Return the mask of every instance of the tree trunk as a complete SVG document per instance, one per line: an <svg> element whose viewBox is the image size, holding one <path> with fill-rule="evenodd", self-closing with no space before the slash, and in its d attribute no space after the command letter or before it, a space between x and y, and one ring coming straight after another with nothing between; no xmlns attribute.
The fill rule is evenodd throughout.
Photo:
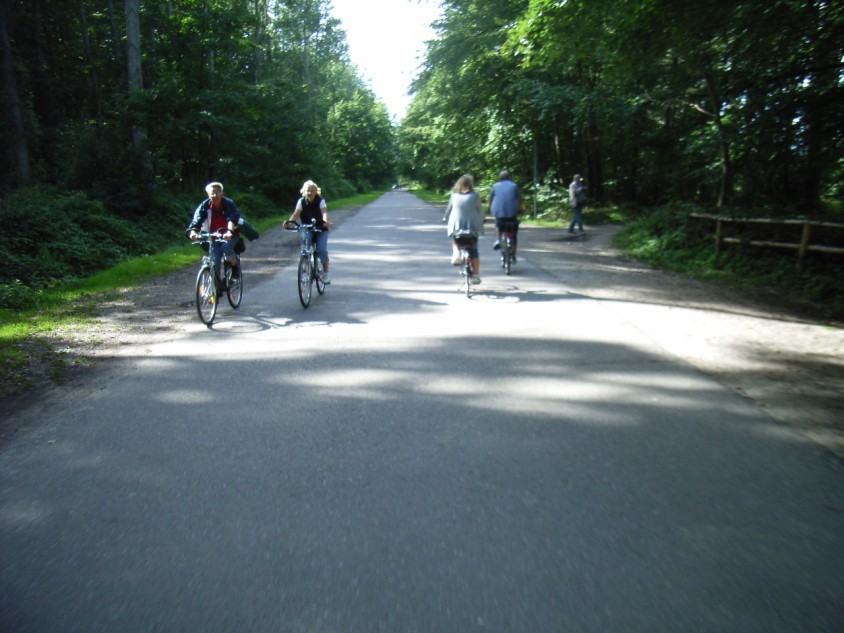
<svg viewBox="0 0 844 633"><path fill-rule="evenodd" d="M721 115L721 100L718 98L713 79L710 73L706 73L705 79L710 102L711 114L715 124L717 132L720 153L721 173L718 196L716 206L722 207L731 187L730 183L731 179L728 142L726 136Z"/></svg>
<svg viewBox="0 0 844 633"><path fill-rule="evenodd" d="M139 0L125 0L125 9L127 28L127 68L128 88L130 97L136 92L142 90L143 86L140 38ZM147 136L145 130L137 125L133 130L133 140L136 146L141 145Z"/></svg>
<svg viewBox="0 0 844 633"><path fill-rule="evenodd" d="M264 25L268 22L267 11L267 0L254 0L255 25L255 29L252 36L254 48L253 84L257 85L261 81L263 74L265 51L265 44Z"/></svg>
<svg viewBox="0 0 844 633"><path fill-rule="evenodd" d="M113 0L107 0L107 10L109 21L109 26L113 51L114 59L119 61L122 57L122 51L120 45L120 37L118 31L116 16Z"/></svg>
<svg viewBox="0 0 844 633"><path fill-rule="evenodd" d="M82 0L79 0L78 4L83 50L89 71L88 73L93 103L92 112L95 119L99 122L102 111L102 100L98 76L92 55L85 8Z"/></svg>
<svg viewBox="0 0 844 633"><path fill-rule="evenodd" d="M130 92L143 89L140 40L139 0L125 0L125 11L127 27L127 57L128 85Z"/></svg>
<svg viewBox="0 0 844 633"><path fill-rule="evenodd" d="M565 164L562 140L560 134L560 127L558 118L555 114L554 119L554 139L555 161L555 169L559 183L565 187L567 184L565 170Z"/></svg>
<svg viewBox="0 0 844 633"><path fill-rule="evenodd" d="M15 78L13 53L10 39L8 35L4 9L0 9L0 48L2 48L2 64L3 86L6 96L5 100L12 125L12 138L11 147L13 160L17 173L18 180L20 185L25 185L29 183L31 175L29 152L23 114L20 100L17 90L17 83Z"/></svg>

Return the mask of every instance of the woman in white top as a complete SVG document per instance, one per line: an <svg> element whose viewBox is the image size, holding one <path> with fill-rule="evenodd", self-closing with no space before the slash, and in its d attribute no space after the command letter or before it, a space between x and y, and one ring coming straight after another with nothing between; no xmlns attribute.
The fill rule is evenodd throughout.
<svg viewBox="0 0 844 633"><path fill-rule="evenodd" d="M474 178L469 174L464 174L456 181L451 194L445 214L448 235L454 239L457 234L469 234L472 238L469 250L472 270L472 283L480 283L479 270L479 256L477 246L477 240L483 229L483 212L482 205L479 195L474 190Z"/></svg>

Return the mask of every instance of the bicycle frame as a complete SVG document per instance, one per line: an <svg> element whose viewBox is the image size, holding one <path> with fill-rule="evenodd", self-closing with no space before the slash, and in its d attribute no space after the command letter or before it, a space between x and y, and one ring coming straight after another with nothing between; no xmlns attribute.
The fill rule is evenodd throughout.
<svg viewBox="0 0 844 633"><path fill-rule="evenodd" d="M312 294L312 285L316 282L317 291L321 296L325 291L325 284L322 279L323 267L314 242L314 234L322 231L312 223L305 225L296 224L294 228L287 228L287 230L296 231L300 236L300 245L301 249L298 267L297 284L300 301L304 309L309 306Z"/></svg>
<svg viewBox="0 0 844 633"><path fill-rule="evenodd" d="M467 297L471 296L472 276L473 278L470 250L472 245L474 236L470 234L458 234L453 237L457 245L461 258L460 274L463 278L463 283L459 289L464 290Z"/></svg>
<svg viewBox="0 0 844 633"><path fill-rule="evenodd" d="M499 240L501 256L501 264L505 271L506 276L510 274L514 257L513 250L513 244L515 240L515 236L518 226L518 220L503 223L500 232Z"/></svg>
<svg viewBox="0 0 844 633"><path fill-rule="evenodd" d="M213 256L211 250L211 243L223 239L220 233L212 233L202 232L198 234L198 239L195 243L199 245L208 245L208 251L203 255L197 275L195 287L195 301L199 318L205 325L210 327L216 316L220 297L224 291L232 308L237 309L241 304L243 288L241 263L239 255L236 255L236 272L231 263L224 259L220 262L224 270L220 271L222 286L218 286L218 274L214 269Z"/></svg>

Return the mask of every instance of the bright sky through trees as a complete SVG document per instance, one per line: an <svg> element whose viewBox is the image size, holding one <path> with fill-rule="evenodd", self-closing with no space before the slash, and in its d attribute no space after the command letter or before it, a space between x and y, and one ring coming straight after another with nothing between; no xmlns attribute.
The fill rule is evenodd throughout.
<svg viewBox="0 0 844 633"><path fill-rule="evenodd" d="M430 24L441 16L437 0L332 0L332 14L342 22L342 27L346 33L352 62L357 66L363 79L368 82L376 96L385 103L391 116L398 120L404 116L410 99L406 94L422 60L426 41L435 38Z"/></svg>

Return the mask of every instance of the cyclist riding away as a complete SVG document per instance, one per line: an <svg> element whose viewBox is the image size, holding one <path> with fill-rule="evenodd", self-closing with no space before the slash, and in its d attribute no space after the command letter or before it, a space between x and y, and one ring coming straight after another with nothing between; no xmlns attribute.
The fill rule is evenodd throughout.
<svg viewBox="0 0 844 633"><path fill-rule="evenodd" d="M479 274L479 256L477 246L477 240L483 229L483 213L481 199L474 190L474 178L469 174L464 174L456 182L452 190L444 218L447 223L447 234L456 242L455 236L463 234L471 236L471 243L469 251L472 273L471 283L476 284L482 283Z"/></svg>
<svg viewBox="0 0 844 633"><path fill-rule="evenodd" d="M289 220L284 223L284 227L288 228L291 223L310 224L313 220L320 232L315 232L314 238L319 258L323 265L323 272L321 280L325 284L330 284L328 246L328 236L330 225L327 210L327 206L320 189L312 180L308 180L303 185L300 192L301 196L298 200L294 211Z"/></svg>
<svg viewBox="0 0 844 633"><path fill-rule="evenodd" d="M522 206L522 198L518 187L507 170L502 170L499 175L499 180L491 187L489 195L489 211L496 219L497 238L493 246L493 250L499 250L502 237L502 230L509 225L510 231L513 235L512 242L512 262L516 261L518 223L517 218Z"/></svg>
<svg viewBox="0 0 844 633"><path fill-rule="evenodd" d="M205 188L209 198L200 203L195 210L187 230L188 236L192 241L198 240L198 232L202 231L215 233L219 231L224 239L211 242L210 247L217 279L222 281L222 258L225 257L236 268L237 260L235 250L237 239L232 239L237 236L240 217L239 209L233 200L223 195L223 185L219 182L211 182Z"/></svg>

